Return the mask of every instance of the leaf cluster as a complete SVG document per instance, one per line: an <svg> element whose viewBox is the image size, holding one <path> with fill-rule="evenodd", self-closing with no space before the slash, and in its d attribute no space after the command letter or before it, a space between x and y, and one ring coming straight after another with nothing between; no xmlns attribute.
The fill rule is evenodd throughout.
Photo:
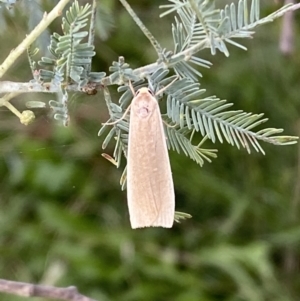
<svg viewBox="0 0 300 301"><path fill-rule="evenodd" d="M88 113L83 119L84 105L78 104L80 109L73 113L77 121L72 127L56 130L48 124L41 124L41 120L32 125L29 134L24 130L14 132L14 120L2 117L1 136L3 161L0 165L2 181L0 223L2 254L0 262L2 277L13 279L18 275L22 275L22 281L61 285L78 284L85 293L97 300L142 300L172 299L178 301L193 300L245 300L249 301L266 300L297 300L299 295L299 275L296 262L299 256L300 232L298 213L291 200L293 191L297 191L297 176L293 167L296 163L293 148L282 148L280 159L274 150L264 159L259 156L247 156L242 152L236 153L234 148L225 148L217 163L199 172L198 166L177 155L172 165L180 210L191 212L195 218L190 222L174 228L166 237L161 235L161 230L149 229L141 232L129 230L127 213L124 197L119 191L115 180L119 173L111 170L99 156L99 142L87 135L88 131L100 122L96 114ZM158 101L166 105L162 115L169 148L196 159L195 151L200 142L194 140L203 135L205 142L211 141L227 143L246 148L239 139L247 141L250 151L256 150L251 142L258 148L253 138L259 143L264 142L262 128L265 116L233 110L232 119L227 114L233 107L221 97L211 96L212 90L206 87L201 80L180 74L181 66L176 73L176 55L179 55L204 41L200 40L172 54L166 49L166 58L159 58L161 63L159 73L156 64L146 81L141 80L140 73L121 60L113 64L109 78L119 86L120 97L119 102L115 102L106 85L103 90L111 121L121 119L133 96L128 86L123 84L129 78L132 82L135 90L150 83L156 91L166 86L178 75L178 81L165 90L165 95ZM290 79L281 74L282 63L275 73L280 84L267 87L262 82L253 87L255 72L241 74L241 69L250 69L249 58L247 68L234 68L229 78L235 77L237 83L242 86L244 77L249 85L241 93L241 99L246 100L266 90L259 104L271 113L279 106L282 114L276 119L288 127L297 113L297 104L281 105ZM112 127L106 125L101 133L104 140L103 146L110 142L115 148L111 162L123 167L127 144L130 115L126 116ZM268 103L267 96L270 90L274 102ZM19 298L4 295L5 300L19 300ZM269 130L270 137L279 133ZM296 218L293 225L290 210ZM187 56L183 61L192 66ZM201 154L205 156L205 150L201 144ZM225 73L224 65L217 70ZM124 173L120 183L125 184ZM50 103L58 109L59 104ZM107 130L111 131L111 135L105 135ZM292 66L297 74L297 66ZM59 98L65 97L63 91ZM178 213L174 218L183 216ZM259 64L257 57L254 63ZM251 112L252 108L244 109Z"/></svg>
<svg viewBox="0 0 300 301"><path fill-rule="evenodd" d="M242 49L247 49L241 44L236 42L236 39L253 37L255 27L272 21L291 9L293 5L288 4L269 16L260 18L260 0L252 0L249 9L247 0L240 0L237 5L233 3L221 9L216 8L215 1L199 0L170 0L168 4L159 6L165 10L160 17L175 13L175 19L172 28L174 51L163 49L159 43L134 12L126 0L119 0L152 44L158 55L157 62L134 70L125 61L122 57L110 67L111 74L105 78L105 72L90 72L92 59L95 54L93 42L94 22L94 15L97 11L96 2L82 6L75 0L62 19L62 34L53 33L49 47L52 57L41 57L40 65L49 69L39 69L39 77L33 72L35 81L48 81L60 87L57 100L52 100L48 103L54 112L54 118L62 121L64 125L68 124L69 117L68 108L68 84L76 83L80 91L89 83L101 83L110 118L99 131L99 136L104 134L110 123L114 124L106 135L102 147L106 148L110 141L116 140L113 158L109 159L119 168L123 154L127 156L127 148L130 117L124 113L130 104L133 94L128 85L130 80L135 90L148 85L154 91L163 90L166 98L166 111L162 116L165 126L168 148L184 154L200 165L216 156L216 150L205 149L201 146L205 140L225 142L238 148L245 148L249 154L253 149L264 154L260 141L278 145L287 145L296 143L297 137L278 135L283 129L263 128L260 126L267 121L263 114L257 114L231 109L232 104L214 95L206 97L206 89L200 87L199 79L202 75L198 68L211 68L211 62L198 56L201 50L209 48L213 56L217 50L229 57L228 43ZM117 105L112 100L107 86L112 84L116 84L122 94ZM35 64L32 56L37 52L32 48L27 51L31 68L34 72ZM194 145L193 137L198 132L204 138ZM85 29L88 24L91 26L89 32ZM124 189L125 180L120 182ZM176 74L173 76L167 76L171 72ZM173 84L169 85L176 77L177 79ZM122 179L126 179L125 173Z"/></svg>
<svg viewBox="0 0 300 301"><path fill-rule="evenodd" d="M168 85L175 77L165 77L171 70L177 75L178 80L165 90L167 107L164 119L166 124L165 129L169 148L183 153L199 164L203 165L203 157L210 162L209 157L215 157L215 150L207 150L206 157L199 147L201 143L194 146L191 138L196 131L214 143L218 140L220 143L226 142L238 148L245 148L249 154L252 147L255 151L265 153L259 141L267 142L276 145L287 145L296 143L297 137L277 135L284 130L273 128L260 128L268 119L262 114L247 113L241 110L231 110L233 104L214 96L205 96L206 90L200 87L198 79L202 74L190 64L210 68L212 64L197 55L201 49L210 48L212 55L216 54L217 49L229 57L229 53L226 42L245 50L246 48L242 45L233 39L250 38L254 34L253 27L273 21L274 17L280 15L292 6L288 5L278 11L264 18L260 18L259 0L252 0L249 11L247 0L240 0L237 6L233 3L220 10L215 8L214 1L197 0L172 0L170 4L160 6L167 11L161 14L162 17L171 13L176 13L175 22L172 26L174 45L174 52L163 50L158 59L157 69L147 76L148 84L155 91ZM116 166L120 166L121 151L126 155L126 147L128 138L129 118L123 115L133 96L129 88L120 87L119 91L126 91L121 95L118 106L107 99L110 117L107 123L118 121L110 131L104 140L103 149L108 143L116 134L116 142L114 156ZM131 80L136 90L145 85L142 81L134 79L138 73L129 68L128 64L123 64L114 63L114 72L110 79L116 84ZM130 10L130 14L138 24L142 21ZM153 35L147 36L152 44L159 45L159 42L153 43ZM107 126L105 123L103 128L98 132L101 136ZM117 64L120 69L116 69Z"/></svg>

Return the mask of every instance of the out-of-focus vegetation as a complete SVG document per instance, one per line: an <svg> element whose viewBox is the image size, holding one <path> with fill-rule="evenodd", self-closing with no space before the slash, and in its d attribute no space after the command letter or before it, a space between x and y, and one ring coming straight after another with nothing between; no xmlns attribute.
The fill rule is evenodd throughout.
<svg viewBox="0 0 300 301"><path fill-rule="evenodd" d="M299 145L280 147L262 144L267 155L248 153L225 144L209 145L219 149L218 158L201 168L184 156L171 152L171 163L175 185L177 210L191 213L193 218L176 225L170 230L159 228L134 230L130 228L125 192L120 191L119 181L122 170L118 170L101 156L101 140L96 136L101 124L108 116L102 95L99 91L95 96L74 95L70 103L70 127L57 126L46 109L35 110L38 116L34 123L25 128L9 111L2 108L0 112L0 180L0 278L59 286L76 285L82 293L97 300L148 301L213 301L217 300L236 301L297 301L300 295L299 251L300 239L300 165ZM278 50L281 20L259 28L253 40L243 41L248 48L247 52L231 47L229 59L220 54L211 58L209 51L200 55L214 63L210 70L202 70L201 84L208 92L235 103L235 108L256 113L264 112L269 119L268 126L283 127L287 135L299 135L300 68L299 13L295 12L295 54L285 58ZM106 18L113 18L115 26L106 41L96 39L97 56L93 65L93 71L107 71L112 62L122 55L135 68L153 61L156 54L117 0L100 1ZM28 32L28 15L17 7L2 14L7 28L1 31L1 62ZM159 19L158 1L135 1L129 2L155 36L167 47L171 44L171 29L168 18ZM25 56L16 62L6 79L16 81L28 81L31 75ZM18 97L14 102L21 110L27 100L52 99L49 95L32 94ZM279 7L275 0L263 5L262 14L267 14ZM25 299L2 294L0 298L4 301L16 301ZM50 29L60 32L60 26L57 20ZM45 1L45 7L51 7L50 1ZM228 1L219 1L221 7Z"/></svg>

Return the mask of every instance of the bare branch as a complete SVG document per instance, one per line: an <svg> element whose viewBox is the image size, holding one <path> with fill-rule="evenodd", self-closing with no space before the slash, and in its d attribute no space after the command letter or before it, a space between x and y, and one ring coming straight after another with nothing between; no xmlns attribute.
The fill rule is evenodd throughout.
<svg viewBox="0 0 300 301"><path fill-rule="evenodd" d="M10 92L27 93L39 92L50 93L57 93L62 88L52 83L43 83L43 84L36 82L29 83L27 82L17 82L5 81L1 82L0 80L0 93L12 93ZM73 85L68 85L67 90L70 91L78 91L78 85L76 84L71 84ZM101 87L98 83L98 88L96 83L93 87L96 89L100 89Z"/></svg>
<svg viewBox="0 0 300 301"><path fill-rule="evenodd" d="M97 301L85 296L79 293L76 287L72 286L64 288L60 288L51 286L39 285L27 283L11 281L2 279L0 279L0 292L2 292L20 296L27 297L42 297L52 299L56 299L68 301Z"/></svg>
<svg viewBox="0 0 300 301"><path fill-rule="evenodd" d="M135 75L140 78L144 78L150 74L161 68L167 68L171 67L173 63L182 60L189 61L192 55L209 46L209 40L204 40L180 52L173 55L169 58L169 62L157 62L143 66L139 68L132 70ZM54 93L59 91L60 87L51 83L46 83L42 84L38 83L18 83L6 81L0 83L0 93L20 92L24 93L33 92L39 92ZM119 82L114 79L110 75L101 79L101 83L88 83L93 86L93 90L97 90L101 89L105 86L120 84ZM300 8L300 3L288 7L282 10L278 13L272 14L273 19L274 19L289 12L294 11ZM78 91L78 87L75 83L67 86L66 89L69 91ZM53 13L57 6L68 1L70 0L62 0L51 12L46 18L47 18ZM0 79L6 70L4 72L2 69L5 64L7 59L0 68ZM44 18L38 26L43 22L45 22ZM11 52L11 54L15 52L17 48ZM30 34L22 43L28 38L32 34ZM82 91L86 91L83 88ZM17 47L19 48L21 44ZM46 24L42 23L46 26Z"/></svg>
<svg viewBox="0 0 300 301"><path fill-rule="evenodd" d="M129 14L142 31L144 34L148 39L149 40L156 51L159 58L161 55L163 50L160 44L159 43L152 34L146 27L142 22L140 19L133 10L126 0L119 0L125 8Z"/></svg>
<svg viewBox="0 0 300 301"><path fill-rule="evenodd" d="M45 13L43 18L40 22L24 40L14 49L13 49L5 60L0 67L0 79L10 67L16 60L37 38L49 25L54 19L61 15L63 9L70 0L61 0L52 10L49 14Z"/></svg>
<svg viewBox="0 0 300 301"><path fill-rule="evenodd" d="M285 55L289 55L293 53L294 49L294 31L293 27L294 19L294 13L293 11L289 11L283 16L283 20L281 34L279 44L280 51ZM294 0L285 0L285 5L288 4L294 3Z"/></svg>

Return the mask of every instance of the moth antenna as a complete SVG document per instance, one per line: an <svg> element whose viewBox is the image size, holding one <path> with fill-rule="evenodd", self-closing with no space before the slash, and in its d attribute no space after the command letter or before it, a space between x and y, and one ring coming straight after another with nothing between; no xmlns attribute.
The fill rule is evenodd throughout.
<svg viewBox="0 0 300 301"><path fill-rule="evenodd" d="M124 119L128 112L131 106L131 104L130 104L125 111L123 115L120 119L115 120L117 121L106 123L102 123L102 125L113 125Z"/></svg>
<svg viewBox="0 0 300 301"><path fill-rule="evenodd" d="M155 97L156 96L163 92L175 82L179 77L177 75L176 78L170 83L166 86L162 88L158 91L155 93Z"/></svg>
<svg viewBox="0 0 300 301"><path fill-rule="evenodd" d="M130 104L125 111L122 117L119 119L113 122L106 123L102 123L102 125L113 125L124 119L128 112L131 106L131 104ZM134 97L135 95L135 91L132 84L130 80L129 81L128 85L133 95Z"/></svg>
<svg viewBox="0 0 300 301"><path fill-rule="evenodd" d="M128 86L129 86L131 91L133 95L134 96L135 96L135 92L136 93L130 80L129 79Z"/></svg>

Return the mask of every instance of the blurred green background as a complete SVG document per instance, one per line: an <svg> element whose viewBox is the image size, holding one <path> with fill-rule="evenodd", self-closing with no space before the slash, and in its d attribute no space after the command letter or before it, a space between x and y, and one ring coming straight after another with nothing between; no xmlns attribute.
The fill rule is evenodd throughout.
<svg viewBox="0 0 300 301"><path fill-rule="evenodd" d="M25 128L11 112L2 107L0 113L0 278L59 286L76 285L81 293L97 300L152 301L282 301L300 300L300 219L299 215L300 197L300 153L298 145L278 147L261 143L267 155L246 152L225 144L204 144L219 150L217 159L200 167L184 156L170 152L176 195L176 209L192 214L193 218L176 225L170 230L158 228L134 230L130 228L125 192L120 191L119 180L123 170L118 170L101 156L103 140L96 135L102 123L106 121L108 114L102 95L100 91L95 96L73 95L69 103L71 119L70 126L66 128L57 124L48 109L35 109L37 117L34 123ZM199 55L214 62L211 70L202 70L201 87L207 89L207 95L215 95L234 103L234 108L256 113L264 113L270 119L264 127L284 128L287 135L299 135L300 58L299 13L295 12L295 53L288 57L281 55L278 46L283 19L258 28L253 40L241 41L248 48L247 52L229 46L230 57L219 54L212 58L208 49ZM154 50L117 0L100 0L103 6L102 20L110 20L112 27L107 38L105 32L98 31L96 42L97 55L93 64L93 71L108 71L109 66L122 54L133 69L156 61ZM9 11L1 7L1 62L24 37L44 9L49 10L57 1L32 1L25 10L23 5ZM158 5L167 1L147 1L131 0L130 4L163 46L172 49L171 17L160 19ZM31 74L24 54L5 76L5 80L28 82L31 78ZM11 102L24 111L26 101L56 99L53 95L29 94L19 96ZM266 15L280 7L282 1L264 1L261 15ZM0 301L17 301L26 299L0 293ZM60 24L57 19L49 28L60 33ZM109 87L114 99L118 99L115 87ZM218 0L218 5L222 7L230 1ZM105 152L112 155L113 144ZM31 298L27 300L46 300Z"/></svg>

